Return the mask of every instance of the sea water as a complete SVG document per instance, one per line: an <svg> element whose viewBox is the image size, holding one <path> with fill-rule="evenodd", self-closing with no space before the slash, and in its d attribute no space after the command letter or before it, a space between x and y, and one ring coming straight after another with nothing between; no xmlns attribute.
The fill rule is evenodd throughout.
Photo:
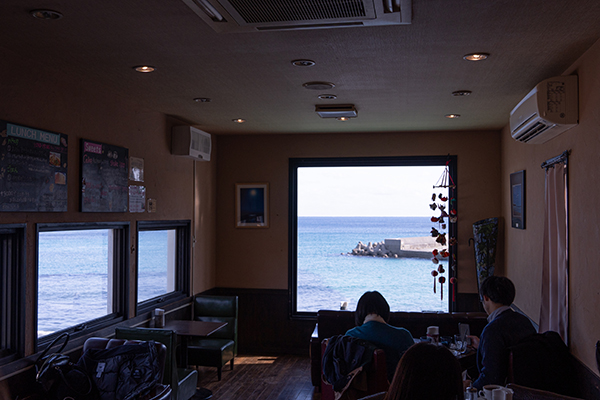
<svg viewBox="0 0 600 400"><path fill-rule="evenodd" d="M413 311L448 311L448 283L444 285L444 296L442 300L439 281L434 294L433 289L434 279L430 272L437 267L429 259L415 258L388 258L346 255L359 243L380 242L390 238L423 237L430 235L432 224L429 217L298 217L298 250L297 311L315 312L321 309L340 309L341 302L348 301L348 310L354 310L361 295L366 291L377 290L386 298L392 310Z"/></svg>

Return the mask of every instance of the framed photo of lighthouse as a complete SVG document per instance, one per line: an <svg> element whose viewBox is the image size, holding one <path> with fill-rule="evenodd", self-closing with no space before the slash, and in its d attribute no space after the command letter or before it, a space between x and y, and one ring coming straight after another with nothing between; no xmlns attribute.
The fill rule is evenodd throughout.
<svg viewBox="0 0 600 400"><path fill-rule="evenodd" d="M236 228L269 228L268 205L268 183L241 183L236 185Z"/></svg>

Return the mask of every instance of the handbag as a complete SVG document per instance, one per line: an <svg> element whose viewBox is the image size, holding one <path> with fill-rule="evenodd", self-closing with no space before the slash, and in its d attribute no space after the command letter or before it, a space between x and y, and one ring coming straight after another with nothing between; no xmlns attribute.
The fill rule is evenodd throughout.
<svg viewBox="0 0 600 400"><path fill-rule="evenodd" d="M48 399L51 400L92 400L94 397L92 393L92 383L90 378L86 372L72 363L67 355L61 353L66 346L69 340L69 333L63 333L54 340L44 351L38 358L35 363L36 367L36 382L40 384ZM47 354L56 343L65 337L64 343L56 353Z"/></svg>

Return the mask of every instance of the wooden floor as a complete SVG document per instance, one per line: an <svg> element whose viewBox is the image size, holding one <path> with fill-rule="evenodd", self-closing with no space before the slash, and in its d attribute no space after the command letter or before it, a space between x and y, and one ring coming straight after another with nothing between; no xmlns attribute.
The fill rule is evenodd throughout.
<svg viewBox="0 0 600 400"><path fill-rule="evenodd" d="M310 358L306 357L286 355L282 356L242 356L238 355L235 359L233 372L228 364L223 368L221 381L217 380L216 368L198 367L199 376L198 385L211 390L213 394L212 400L235 400L239 399L250 400L254 399L267 400L320 400L320 393L316 393L310 381Z"/></svg>

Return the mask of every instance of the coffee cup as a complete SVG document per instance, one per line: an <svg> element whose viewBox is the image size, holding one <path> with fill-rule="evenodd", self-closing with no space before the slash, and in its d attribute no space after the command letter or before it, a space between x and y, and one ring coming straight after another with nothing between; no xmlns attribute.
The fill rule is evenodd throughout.
<svg viewBox="0 0 600 400"><path fill-rule="evenodd" d="M429 326L427 329L427 337L431 338L431 342L434 343L439 343L439 327L437 326Z"/></svg>
<svg viewBox="0 0 600 400"><path fill-rule="evenodd" d="M498 385L485 385L482 390L479 391L479 397L483 397L487 400L494 400L492 396L493 396L493 390L503 388L502 386Z"/></svg>
<svg viewBox="0 0 600 400"><path fill-rule="evenodd" d="M492 390L492 400L512 400L514 391L511 389L506 388L502 387L497 389Z"/></svg>

